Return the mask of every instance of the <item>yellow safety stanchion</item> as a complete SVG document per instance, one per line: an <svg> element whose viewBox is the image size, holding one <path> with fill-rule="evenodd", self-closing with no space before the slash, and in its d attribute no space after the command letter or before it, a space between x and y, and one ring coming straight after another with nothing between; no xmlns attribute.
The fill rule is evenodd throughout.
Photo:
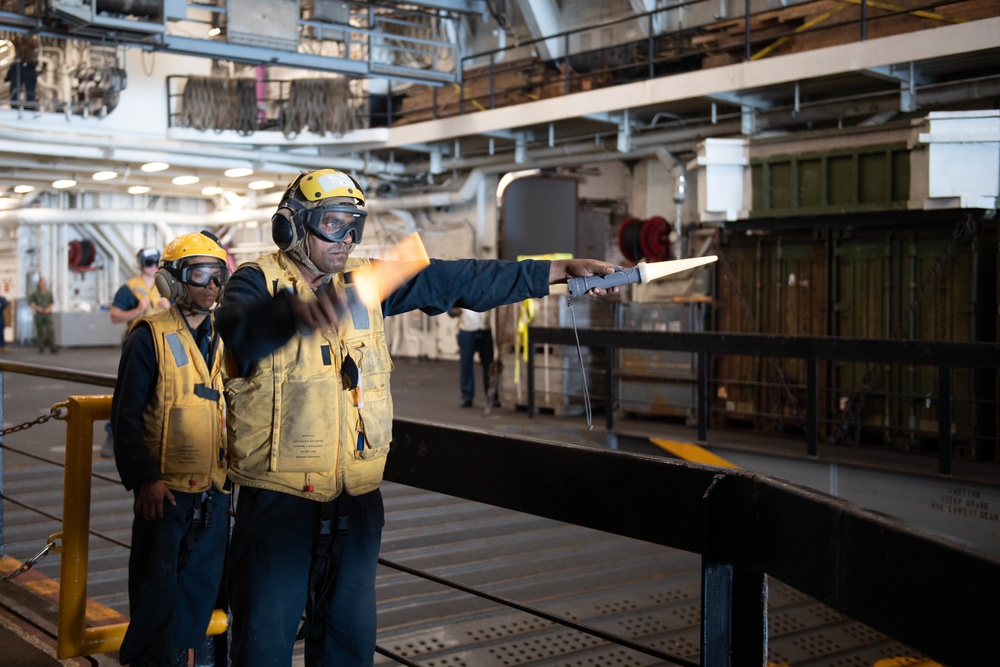
<svg viewBox="0 0 1000 667"><path fill-rule="evenodd" d="M89 544L92 458L93 454L93 422L107 420L110 416L111 396L71 396L66 403L54 407L66 407L66 462L64 482L63 527L62 533L51 536L50 543L60 538L63 544L53 548L61 553L58 617L57 658L65 659L119 650L128 623L120 623L96 627L86 627L87 587ZM212 635L224 633L228 627L228 616L224 611L215 609L206 634Z"/></svg>
<svg viewBox="0 0 1000 667"><path fill-rule="evenodd" d="M528 347L528 328L536 313L536 299L528 299L521 303L517 325L514 354L515 364L513 376L513 381L515 385L519 384L520 378L520 367L522 359L527 365L529 352ZM528 259L543 260L564 260L573 258L572 253L550 253L539 255L518 255L517 261Z"/></svg>

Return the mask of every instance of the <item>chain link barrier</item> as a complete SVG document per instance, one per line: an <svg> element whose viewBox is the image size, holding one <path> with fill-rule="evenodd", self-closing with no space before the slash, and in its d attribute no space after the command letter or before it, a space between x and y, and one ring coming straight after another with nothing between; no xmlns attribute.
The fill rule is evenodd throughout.
<svg viewBox="0 0 1000 667"><path fill-rule="evenodd" d="M52 419L65 420L68 412L68 403L62 402L52 406L49 414L41 416L35 419L4 429L0 430L0 436L5 436L13 433L30 429L34 426L43 424ZM0 586L6 584L30 569L53 549L57 551L62 549L56 545L56 536L52 535L48 540L45 546L35 555L26 561L16 570L0 579ZM0 449L4 445L0 443Z"/></svg>
<svg viewBox="0 0 1000 667"><path fill-rule="evenodd" d="M51 419L62 420L66 420L68 409L68 404L64 402L53 405L49 414L41 416L33 420L0 430L0 437L13 433L29 429L37 425L43 424Z"/></svg>
<svg viewBox="0 0 1000 667"><path fill-rule="evenodd" d="M45 557L50 550L61 551L62 547L57 544L58 535L53 535L48 538L47 544L36 554L20 565L18 569L0 579L0 586L3 586L26 572Z"/></svg>

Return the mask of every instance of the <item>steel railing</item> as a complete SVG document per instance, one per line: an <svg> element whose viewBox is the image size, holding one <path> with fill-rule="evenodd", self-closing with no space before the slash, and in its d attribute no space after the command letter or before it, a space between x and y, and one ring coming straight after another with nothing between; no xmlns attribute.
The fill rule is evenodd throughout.
<svg viewBox="0 0 1000 667"><path fill-rule="evenodd" d="M938 406L938 473L947 475L952 472L954 442L953 423L953 369L960 368L995 370L1000 368L1000 346L986 343L949 343L932 341L811 337L710 332L663 332L599 328L581 329L576 332L570 329L538 327L528 329L527 396L529 416L535 416L535 346L546 344L579 345L605 349L604 389L606 428L613 431L615 423L615 402L617 369L615 363L617 349L633 349L690 352L695 356L695 406L698 442L707 444L711 407L709 386L714 381L710 361L713 355L727 355L803 359L807 366L805 419L804 426L807 455L814 457L819 455L820 433L820 363L836 361L933 366L938 369L938 392L934 398Z"/></svg>

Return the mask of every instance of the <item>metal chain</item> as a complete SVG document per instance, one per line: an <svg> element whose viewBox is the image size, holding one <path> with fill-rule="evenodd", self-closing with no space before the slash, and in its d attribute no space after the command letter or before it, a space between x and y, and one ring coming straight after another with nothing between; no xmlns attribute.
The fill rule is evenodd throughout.
<svg viewBox="0 0 1000 667"><path fill-rule="evenodd" d="M58 551L61 549L56 545L56 534L49 537L48 541L42 549L30 559L26 561L16 570L0 579L0 585L6 584L30 569L38 562L48 554L48 552L54 548Z"/></svg>
<svg viewBox="0 0 1000 667"><path fill-rule="evenodd" d="M52 419L62 420L66 419L67 403L59 403L52 406L50 413L24 423L4 429L0 430L0 437L16 432L28 429L36 425L40 425Z"/></svg>

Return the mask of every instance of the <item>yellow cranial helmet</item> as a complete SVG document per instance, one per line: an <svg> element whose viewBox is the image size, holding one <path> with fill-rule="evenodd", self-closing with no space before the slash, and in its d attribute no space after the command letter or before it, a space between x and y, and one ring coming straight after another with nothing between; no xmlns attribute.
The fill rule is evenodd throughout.
<svg viewBox="0 0 1000 667"><path fill-rule="evenodd" d="M229 275L226 251L214 235L206 231L182 235L168 243L162 254L159 268L154 279L157 290L162 296L199 312L208 312L194 306L185 286L206 287L213 282L220 288L227 282Z"/></svg>
<svg viewBox="0 0 1000 667"><path fill-rule="evenodd" d="M161 256L161 265L178 266L178 262L187 258L197 256L213 257L225 262L228 254L215 237L205 232L199 232L182 235L168 243Z"/></svg>
<svg viewBox="0 0 1000 667"><path fill-rule="evenodd" d="M365 197L358 183L349 175L334 169L322 169L302 174L291 183L285 194L287 198L296 186L302 198L309 202L315 202L336 197L354 198L358 206L365 206Z"/></svg>
<svg viewBox="0 0 1000 667"><path fill-rule="evenodd" d="M296 177L286 190L272 219L272 238L280 249L300 252L309 232L328 242L343 242L354 244L361 242L367 212L364 208L366 200L360 185L349 175L334 169L323 169L304 173Z"/></svg>

